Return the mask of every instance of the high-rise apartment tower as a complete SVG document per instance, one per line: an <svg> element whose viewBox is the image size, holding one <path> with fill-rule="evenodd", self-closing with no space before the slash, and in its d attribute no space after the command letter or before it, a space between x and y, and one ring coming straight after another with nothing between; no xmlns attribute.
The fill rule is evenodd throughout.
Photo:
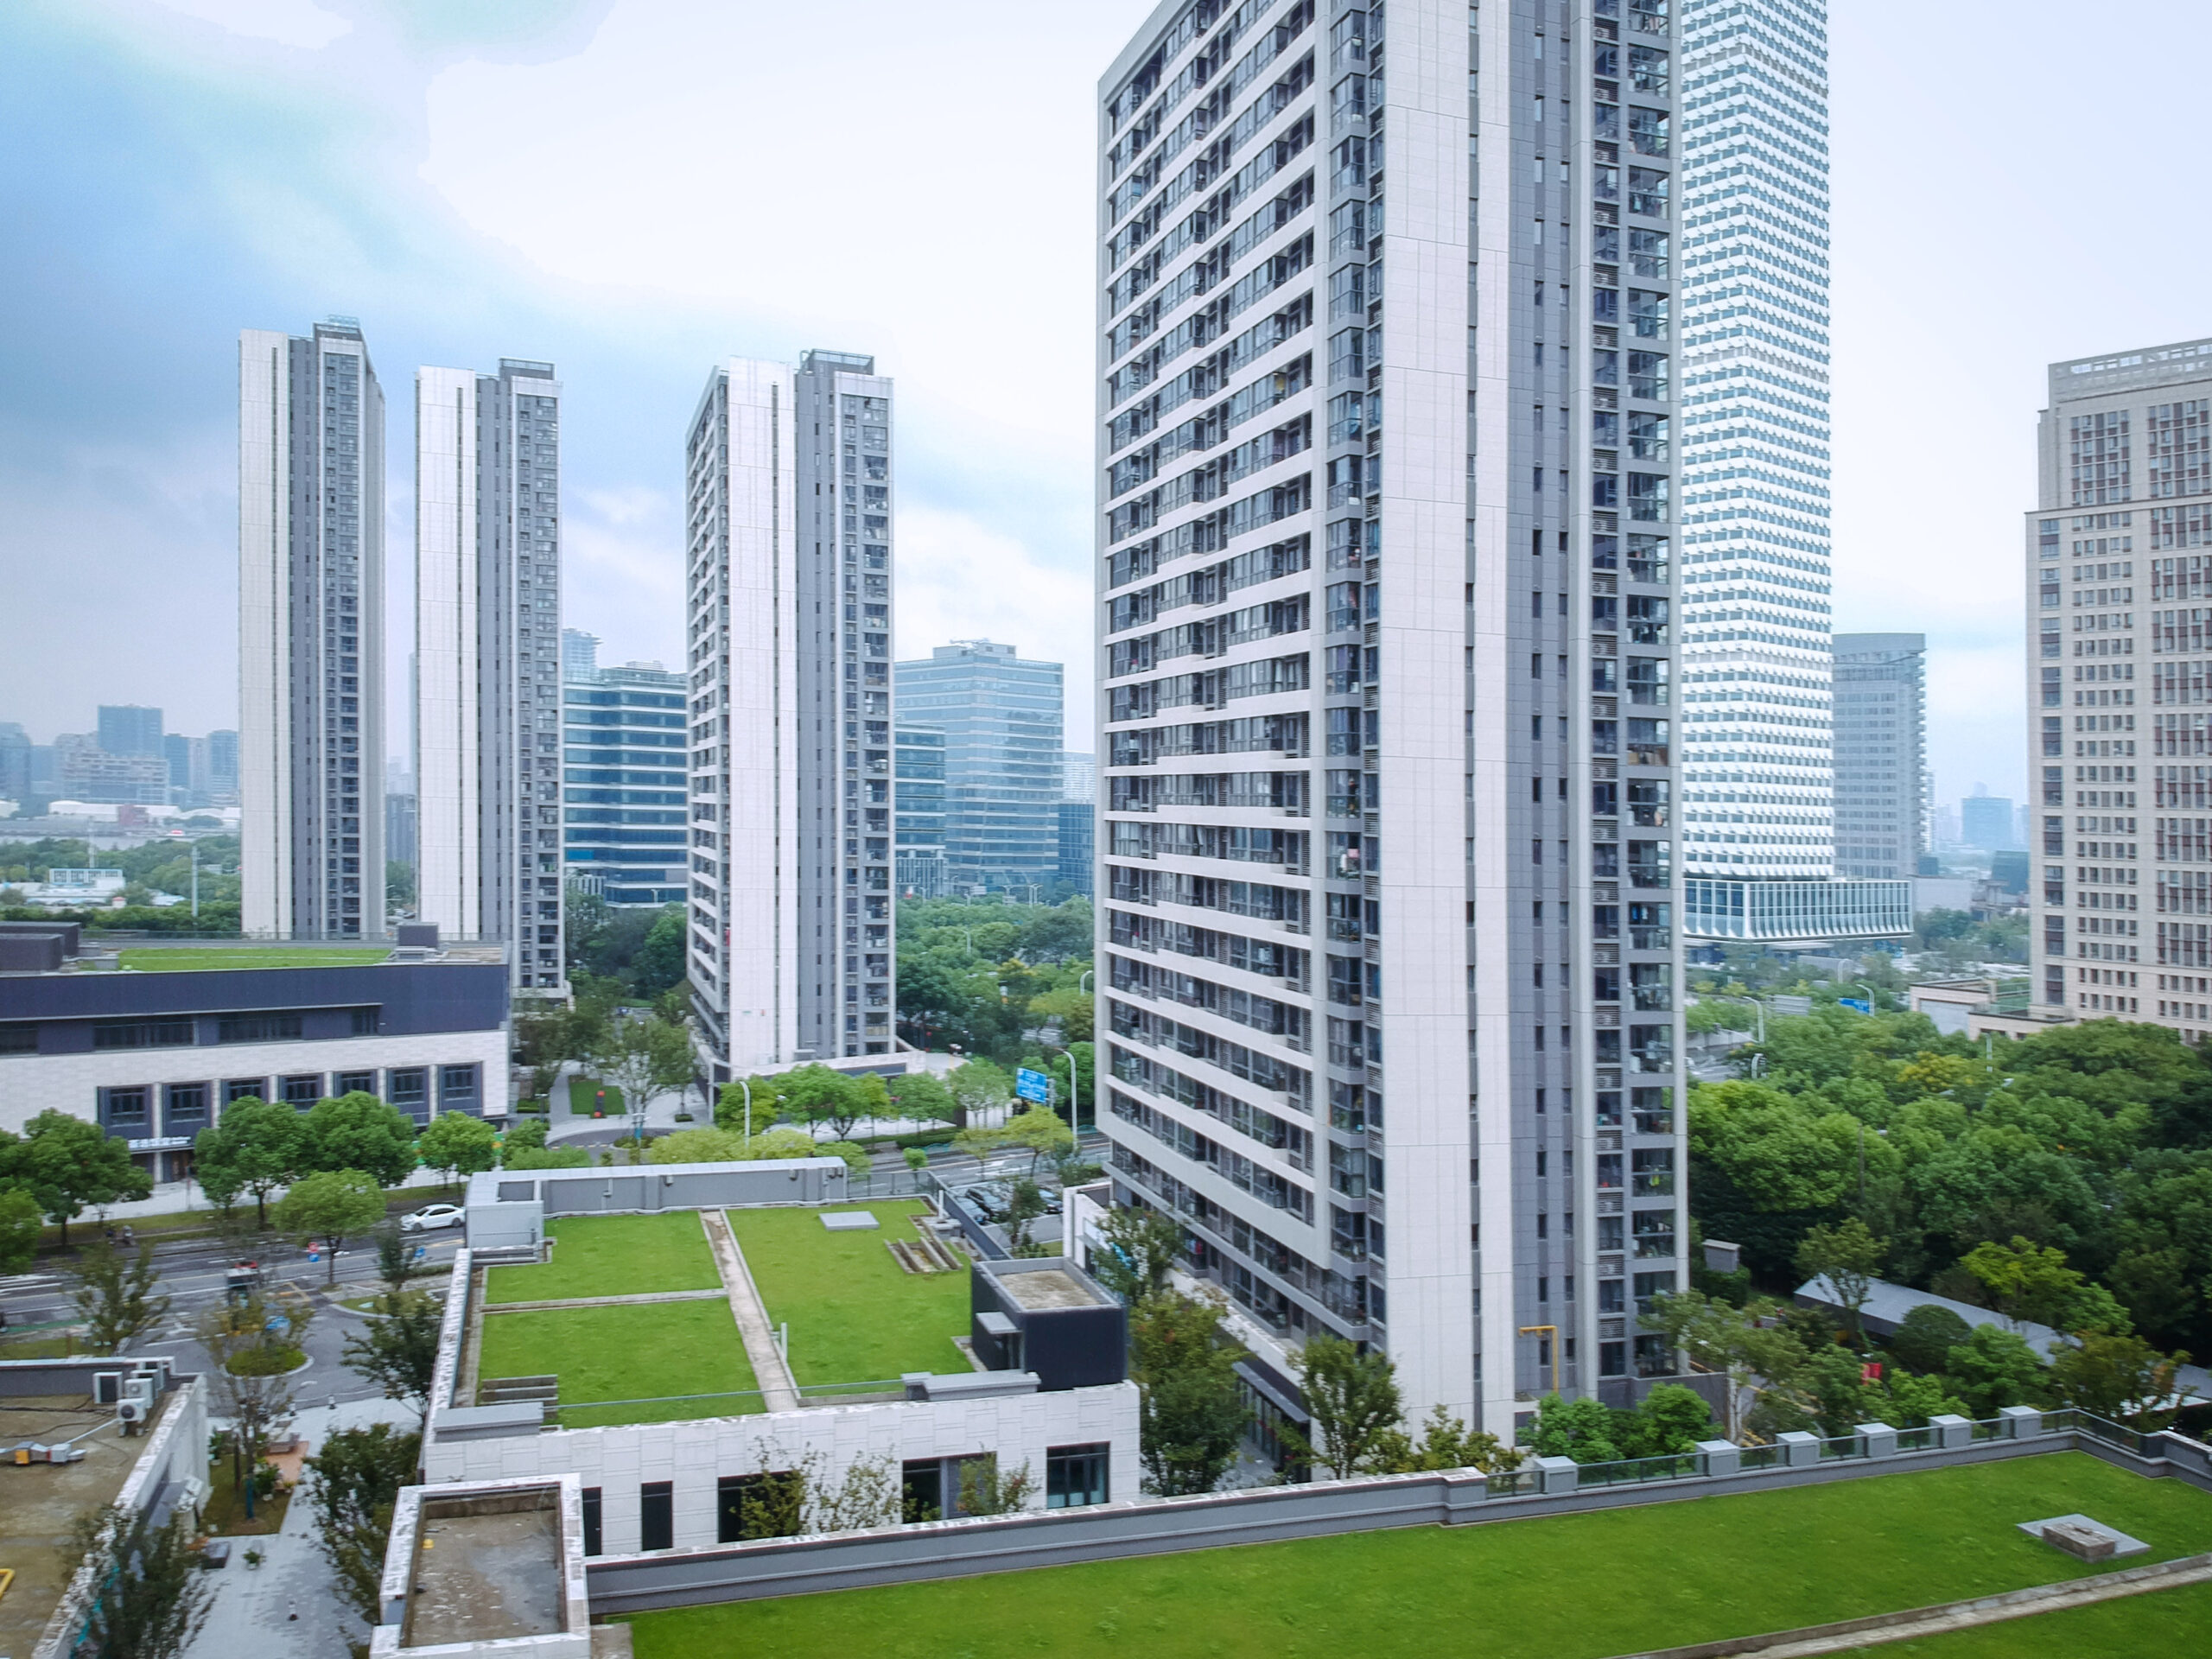
<svg viewBox="0 0 2212 1659"><path fill-rule="evenodd" d="M1678 1286L1686 1235L1677 1089L1675 460L1679 188L1669 145L1680 73L1667 7L1652 0L1532 4L1177 0L1157 10L1100 84L1100 188L1101 1032L1116 1196L1173 1212L1186 1229L1189 1266L1226 1287L1264 1363L1321 1330L1373 1342L1391 1355L1414 1417L1439 1402L1504 1434L1544 1389L1626 1398L1632 1374L1671 1370L1663 1342L1637 1332L1637 1304Z"/></svg>
<svg viewBox="0 0 2212 1659"><path fill-rule="evenodd" d="M247 934L307 938L381 936L385 929L383 803L385 401L357 321L333 317L304 338L258 330L242 331L239 346L239 721L238 744L243 926Z"/></svg>
<svg viewBox="0 0 2212 1659"><path fill-rule="evenodd" d="M2169 1026L2198 1044L2212 1031L2212 740L2207 671L2212 662L2212 340L2052 364L2038 431L2038 506L2026 519L2027 696L2030 721L2034 994L2039 1006L2086 1018L2116 1016Z"/></svg>
<svg viewBox="0 0 2212 1659"><path fill-rule="evenodd" d="M559 482L561 389L551 364L502 359L496 374L426 366L416 372L414 772L416 800L416 916L452 937L505 943L517 991L557 992L563 985Z"/></svg>
<svg viewBox="0 0 2212 1659"><path fill-rule="evenodd" d="M793 1059L890 1052L893 1007L892 381L875 373L872 357L813 350L797 367L739 359L713 371L688 432L686 467L690 769L690 978L704 1047L721 1076Z"/></svg>

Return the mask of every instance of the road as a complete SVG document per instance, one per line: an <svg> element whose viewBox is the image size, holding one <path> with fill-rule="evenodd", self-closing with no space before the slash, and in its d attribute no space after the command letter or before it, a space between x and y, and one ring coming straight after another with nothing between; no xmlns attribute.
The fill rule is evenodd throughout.
<svg viewBox="0 0 2212 1659"><path fill-rule="evenodd" d="M296 1247L270 1235L257 1242L216 1238L194 1239L154 1245L160 1292L172 1299L162 1326L133 1345L130 1352L172 1357L181 1371L203 1371L212 1363L191 1332L197 1317L225 1294L225 1270L243 1256L258 1260L269 1287L285 1286L312 1294L318 1313L306 1336L308 1365L295 1374L299 1403L325 1405L376 1398L379 1392L343 1368L340 1357L346 1336L361 1329L364 1317L339 1305L341 1299L373 1294L381 1286L376 1249L369 1241L341 1250L335 1265L337 1289L326 1294L328 1262L310 1262ZM10 1332L75 1319L70 1296L74 1285L63 1258L49 1257L33 1273L0 1280L0 1307ZM462 1238L459 1227L413 1238L426 1249L427 1287L438 1287Z"/></svg>

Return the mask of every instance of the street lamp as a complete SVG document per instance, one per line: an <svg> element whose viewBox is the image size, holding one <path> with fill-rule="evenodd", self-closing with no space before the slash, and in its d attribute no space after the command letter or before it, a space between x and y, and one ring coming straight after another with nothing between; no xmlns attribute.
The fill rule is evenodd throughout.
<svg viewBox="0 0 2212 1659"><path fill-rule="evenodd" d="M752 1102L748 1080L741 1077L737 1080L742 1092L744 1105L745 1141L748 1148L752 1135Z"/></svg>

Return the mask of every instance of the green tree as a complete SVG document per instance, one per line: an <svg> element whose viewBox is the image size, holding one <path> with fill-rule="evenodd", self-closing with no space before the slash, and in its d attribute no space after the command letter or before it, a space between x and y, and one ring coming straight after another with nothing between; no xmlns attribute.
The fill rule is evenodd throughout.
<svg viewBox="0 0 2212 1659"><path fill-rule="evenodd" d="M386 860L387 902L395 907L410 911L416 899L416 868L410 863L397 860Z"/></svg>
<svg viewBox="0 0 2212 1659"><path fill-rule="evenodd" d="M1001 1068L986 1059L970 1059L954 1068L947 1076L945 1085L963 1115L988 1112L1004 1106L1012 1096L1011 1080Z"/></svg>
<svg viewBox="0 0 2212 1659"><path fill-rule="evenodd" d="M531 1116L513 1122L500 1138L500 1150L503 1160L509 1154L526 1149L542 1149L547 1145L550 1127L544 1117Z"/></svg>
<svg viewBox="0 0 2212 1659"><path fill-rule="evenodd" d="M697 1064L688 1029L654 1014L620 1017L612 1021L593 1059L609 1080L620 1085L632 1109L640 1109L657 1095L689 1088Z"/></svg>
<svg viewBox="0 0 2212 1659"><path fill-rule="evenodd" d="M373 1229L373 1242L378 1261L379 1275L389 1293L403 1290L419 1274L414 1261L417 1247L404 1230L399 1218L389 1215Z"/></svg>
<svg viewBox="0 0 2212 1659"><path fill-rule="evenodd" d="M253 1486L248 1472L258 1468L276 1427L293 1410L294 1393L287 1374L246 1363L279 1341L288 1344L302 1332L314 1311L304 1297L271 1299L257 1291L240 1302L224 1300L204 1309L195 1322L195 1338L213 1363L205 1374L211 1389L211 1412L228 1425L219 1433L231 1451L234 1488L247 1495L248 1514L251 1515ZM280 1316L284 1323L276 1332L270 1327Z"/></svg>
<svg viewBox="0 0 2212 1659"><path fill-rule="evenodd" d="M504 1158L503 1167L518 1172L531 1170L589 1166L593 1161L589 1153L584 1147L571 1145L558 1147L525 1147L511 1152Z"/></svg>
<svg viewBox="0 0 2212 1659"><path fill-rule="evenodd" d="M1242 1401L1233 1366L1239 1352L1222 1340L1221 1324L1227 1305L1217 1292L1202 1300L1169 1290L1147 1298L1130 1309L1131 1376L1141 1390L1140 1448L1147 1490L1165 1497L1211 1492L1234 1461L1251 1413Z"/></svg>
<svg viewBox="0 0 2212 1659"><path fill-rule="evenodd" d="M683 906L672 905L662 910L652 923L637 950L632 967L635 995L646 1001L656 1000L684 982L686 976L686 925Z"/></svg>
<svg viewBox="0 0 2212 1659"><path fill-rule="evenodd" d="M971 1019L978 1001L960 969L931 955L911 954L902 947L897 965L896 999L899 1023L909 1039L926 1050L942 1039L972 1041Z"/></svg>
<svg viewBox="0 0 2212 1659"><path fill-rule="evenodd" d="M1539 1402L1537 1417L1529 1439L1529 1449L1540 1457L1569 1457L1578 1463L1590 1464L1621 1461L1626 1455L1616 1436L1616 1412L1595 1399L1587 1396L1570 1401L1554 1392Z"/></svg>
<svg viewBox="0 0 2212 1659"><path fill-rule="evenodd" d="M1100 1226L1104 1249L1093 1254L1090 1268L1095 1279L1125 1303L1132 1305L1167 1291L1173 1269L1183 1250L1182 1230L1172 1215L1160 1210L1125 1207L1110 1211Z"/></svg>
<svg viewBox="0 0 2212 1659"><path fill-rule="evenodd" d="M366 1232L387 1214L383 1192L375 1177L361 1171L348 1169L311 1173L295 1184L277 1206L277 1225L287 1235L304 1243L317 1240L328 1241L327 1283L335 1285L335 1258L344 1239Z"/></svg>
<svg viewBox="0 0 2212 1659"><path fill-rule="evenodd" d="M171 1305L171 1298L154 1292L158 1281L150 1242L125 1255L102 1238L80 1249L71 1301L86 1328L86 1344L95 1353L111 1354L122 1351L128 1344L160 1324Z"/></svg>
<svg viewBox="0 0 2212 1659"><path fill-rule="evenodd" d="M305 1116L303 1173L357 1171L371 1175L381 1187L401 1185L416 1167L416 1127L410 1118L368 1092L357 1091L318 1102Z"/></svg>
<svg viewBox="0 0 2212 1659"><path fill-rule="evenodd" d="M941 1079L925 1071L913 1071L891 1080L888 1086L895 1116L906 1121L921 1123L953 1122L955 1109L952 1098Z"/></svg>
<svg viewBox="0 0 2212 1659"><path fill-rule="evenodd" d="M341 1362L368 1382L377 1384L387 1399L408 1401L418 1413L418 1428L426 1429L429 1407L437 1362L442 1308L435 1299L422 1292L389 1290L377 1299L374 1313L359 1333L349 1333L345 1341Z"/></svg>
<svg viewBox="0 0 2212 1659"><path fill-rule="evenodd" d="M163 1525L155 1526L146 1512L116 1504L92 1510L74 1522L73 1535L79 1566L95 1589L68 1649L75 1659L178 1659L192 1644L206 1618L213 1595L194 1545L192 1512L180 1505Z"/></svg>
<svg viewBox="0 0 2212 1659"><path fill-rule="evenodd" d="M830 1128L836 1137L846 1138L870 1107L860 1081L826 1065L812 1064L796 1068L784 1077L778 1102L784 1115L798 1122Z"/></svg>
<svg viewBox="0 0 2212 1659"><path fill-rule="evenodd" d="M2190 1357L2185 1351L2165 1355L2138 1336L2090 1329L2057 1349L2050 1363L2050 1383L2062 1402L2113 1421L2130 1421L2138 1430L2160 1428L2170 1423L2186 1395L2177 1385L2178 1370Z"/></svg>
<svg viewBox="0 0 2212 1659"><path fill-rule="evenodd" d="M1048 1106L1036 1103L1011 1118L1000 1130L1003 1144L1027 1151L1031 1156L1030 1173L1033 1177L1041 1160L1058 1157L1076 1148L1077 1138L1071 1128Z"/></svg>
<svg viewBox="0 0 2212 1659"><path fill-rule="evenodd" d="M1714 1427L1709 1406L1695 1391L1677 1383L1657 1383L1633 1410L1622 1413L1616 1437L1627 1458L1637 1458L1685 1454L1694 1450L1700 1441L1712 1437Z"/></svg>
<svg viewBox="0 0 2212 1659"><path fill-rule="evenodd" d="M365 1428L334 1430L325 1436L321 1452L307 1460L318 1548L335 1572L340 1595L355 1614L372 1628L382 1622L381 1580L398 1491L416 1481L420 1458L421 1434L396 1432L390 1424L378 1423Z"/></svg>
<svg viewBox="0 0 2212 1659"><path fill-rule="evenodd" d="M1888 1249L1888 1240L1875 1237L1862 1220L1853 1215L1834 1227L1820 1224L1808 1230L1795 1255L1798 1270L1810 1277L1825 1277L1846 1312L1860 1351L1866 1349L1863 1311Z"/></svg>
<svg viewBox="0 0 2212 1659"><path fill-rule="evenodd" d="M1915 1373L1940 1371L1946 1365L1950 1349L1969 1340L1971 1328L1963 1319L1946 1307L1933 1303L1918 1305L1908 1311L1888 1345L1897 1362Z"/></svg>
<svg viewBox="0 0 2212 1659"><path fill-rule="evenodd" d="M549 1098L562 1065L588 1060L604 1041L613 994L620 990L613 982L591 982L580 988L572 1005L518 1014L513 1020L515 1059L531 1070L531 1092L534 1098Z"/></svg>
<svg viewBox="0 0 2212 1659"><path fill-rule="evenodd" d="M307 1135L302 1115L291 1105L247 1096L226 1105L218 1122L195 1136L194 1174L210 1198L226 1211L240 1192L250 1192L256 1201L257 1225L266 1228L268 1197L302 1173L307 1156Z"/></svg>
<svg viewBox="0 0 2212 1659"><path fill-rule="evenodd" d="M2054 1247L2040 1247L2017 1235L2008 1247L1988 1242L1968 1252L1960 1264L1983 1286L1988 1303L2016 1327L2032 1321L2069 1332L2092 1323L2111 1325L2115 1306L2108 1294L2088 1286L2085 1275L2067 1265L2066 1253Z"/></svg>
<svg viewBox="0 0 2212 1659"><path fill-rule="evenodd" d="M416 1152L426 1166L446 1172L451 1179L489 1170L497 1164L500 1141L495 1128L480 1118L464 1112L447 1111L435 1117L423 1129L416 1142Z"/></svg>
<svg viewBox="0 0 2212 1659"><path fill-rule="evenodd" d="M1312 1336L1292 1359L1311 1422L1305 1433L1286 1426L1284 1432L1305 1460L1326 1468L1334 1477L1346 1478L1362 1471L1375 1451L1379 1435L1398 1426L1404 1409L1393 1363L1380 1351L1362 1351L1356 1344L1331 1334Z"/></svg>
<svg viewBox="0 0 2212 1659"><path fill-rule="evenodd" d="M1046 1200L1036 1181L1023 1176L1012 1183L1005 1216L1011 1254L1018 1258L1057 1254L1057 1250L1032 1241L1030 1229L1033 1223L1046 1213Z"/></svg>
<svg viewBox="0 0 2212 1659"><path fill-rule="evenodd" d="M37 1201L29 1192L18 1189L0 1190L0 1277L22 1272L33 1261L42 1234L43 1217Z"/></svg>
<svg viewBox="0 0 2212 1659"><path fill-rule="evenodd" d="M1518 1468L1523 1455L1484 1431L1469 1429L1463 1420L1452 1415L1439 1403L1424 1424L1421 1439L1416 1443L1402 1427L1395 1426L1378 1433L1366 1461L1372 1472L1389 1474L1475 1468L1490 1476Z"/></svg>
<svg viewBox="0 0 2212 1659"><path fill-rule="evenodd" d="M1967 1341L1950 1349L1945 1370L1959 1395L1969 1404L1971 1416L1986 1419L2009 1405L2040 1405L2049 1399L2048 1369L2035 1351L2016 1332L1993 1325L1976 1325Z"/></svg>
<svg viewBox="0 0 2212 1659"><path fill-rule="evenodd" d="M133 1162L124 1141L109 1136L99 1124L49 1109L29 1119L21 1138L0 1147L0 1175L16 1188L29 1192L48 1219L61 1226L60 1243L67 1248L68 1222L87 1207L143 1198L151 1194L151 1177Z"/></svg>
<svg viewBox="0 0 2212 1659"><path fill-rule="evenodd" d="M648 1160L656 1164L767 1160L840 1155L801 1130L781 1127L758 1131L749 1141L738 1133L724 1128L682 1129L654 1139L647 1154Z"/></svg>
<svg viewBox="0 0 2212 1659"><path fill-rule="evenodd" d="M1643 1317L1643 1328L1665 1334L1669 1347L1681 1349L1707 1370L1722 1373L1728 1380L1725 1420L1726 1437L1740 1444L1747 1403L1777 1395L1776 1405L1785 1408L1804 1402L1800 1385L1808 1355L1796 1338L1775 1323L1782 1310L1771 1301L1757 1299L1740 1308L1692 1291L1655 1298L1653 1311Z"/></svg>

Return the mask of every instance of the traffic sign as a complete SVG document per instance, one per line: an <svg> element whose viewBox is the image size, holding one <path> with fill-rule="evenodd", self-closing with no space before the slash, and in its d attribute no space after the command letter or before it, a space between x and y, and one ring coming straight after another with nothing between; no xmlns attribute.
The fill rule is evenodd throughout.
<svg viewBox="0 0 2212 1659"><path fill-rule="evenodd" d="M1874 1010L1871 1000L1850 998L1842 998L1839 1000L1840 1006L1866 1014L1871 1014Z"/></svg>
<svg viewBox="0 0 2212 1659"><path fill-rule="evenodd" d="M1020 1098L1033 1103L1048 1104L1051 1099L1051 1080L1047 1073L1024 1067L1017 1067L1015 1073L1015 1092Z"/></svg>

